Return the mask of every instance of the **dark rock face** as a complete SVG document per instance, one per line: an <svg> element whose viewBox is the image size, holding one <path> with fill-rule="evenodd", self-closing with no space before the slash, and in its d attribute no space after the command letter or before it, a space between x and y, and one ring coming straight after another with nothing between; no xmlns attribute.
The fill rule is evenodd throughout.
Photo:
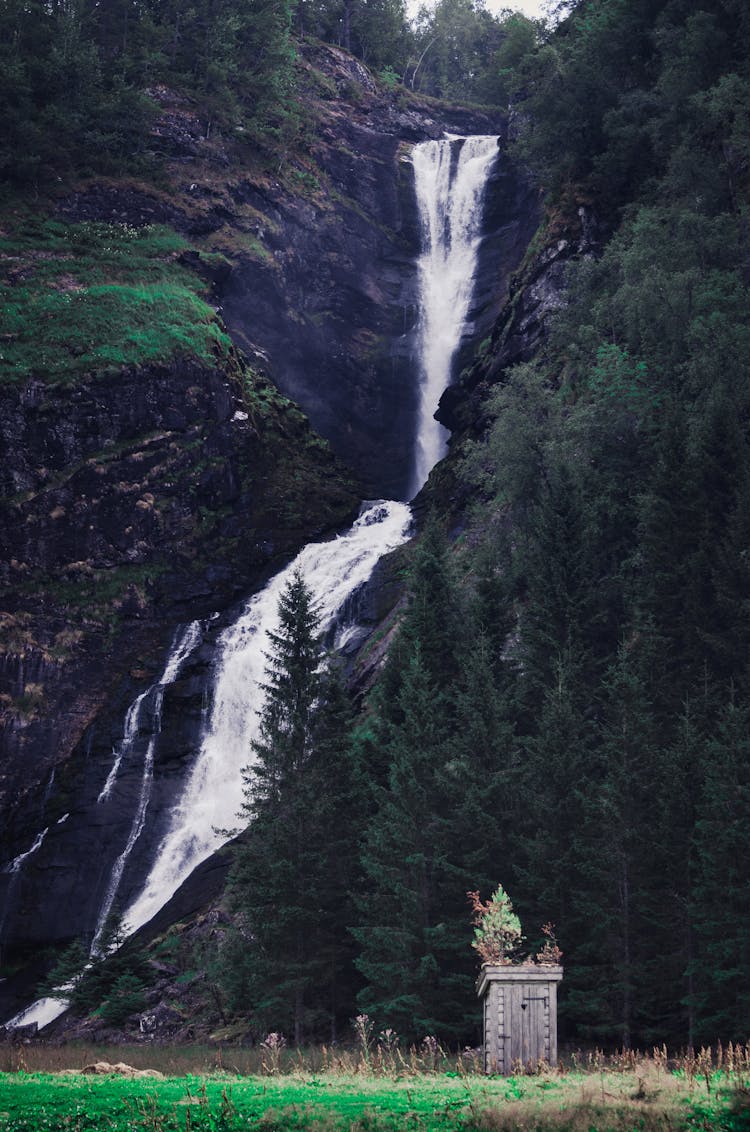
<svg viewBox="0 0 750 1132"><path fill-rule="evenodd" d="M320 126L313 150L321 189L303 199L287 197L278 186L237 188L267 221L259 223L270 254L264 259L244 259L223 292L223 315L235 338L247 348L260 348L269 359L278 385L304 408L315 426L356 471L369 495L403 499L412 475L417 400L414 360L417 305L415 261L421 246L410 156L411 143L450 133L502 133L502 123L474 111L445 109L438 123L434 109L414 103L402 106L364 86L354 104L318 103ZM487 237L480 265L475 310L467 333L464 359L496 315L507 275L517 266L535 224L529 213L529 189L504 159L487 192ZM330 48L318 62L332 67L343 53Z"/></svg>
<svg viewBox="0 0 750 1132"><path fill-rule="evenodd" d="M310 202L256 200L260 209L271 220L278 234L268 237L274 253L270 264L247 261L234 275L223 297L223 315L234 337L247 348L260 347L269 358L280 388L304 407L315 426L358 471L368 495L402 498L410 470L415 391L411 370L411 333L415 319L414 256L419 240L409 205L409 168L397 159L398 139L346 123L346 141L352 152L331 145L327 153L332 181L343 199L335 208L321 208Z"/></svg>
<svg viewBox="0 0 750 1132"><path fill-rule="evenodd" d="M160 730L148 712L108 799L97 803L123 732L128 704L159 677L176 625L220 611L260 584L303 543L345 523L356 513L359 493L298 410L276 397L275 407L255 416L243 398L241 366L184 360L96 376L69 386L46 387L40 383L0 390L0 452L5 499L0 545L4 586L0 659L0 700L3 752L0 775L0 936L6 956L92 933L113 866L134 827L148 742L158 729L147 821L123 875L119 896L126 901L141 876L198 741L217 620L176 682L165 689Z"/></svg>
<svg viewBox="0 0 750 1132"><path fill-rule="evenodd" d="M70 386L47 387L39 383L0 389L0 462L5 520L0 531L0 571L4 592L4 636L0 664L6 697L23 698L25 688L40 686L44 693L26 693L27 703L3 702L12 750L25 749L41 715L50 731L45 748L67 748L88 713L84 705L71 726L68 707L52 698L51 685L62 684L71 695L64 673L69 668L79 703L98 702L111 676L100 668L122 628L127 633L115 666L120 673L142 653L146 636L163 648L176 623L226 606L301 542L343 522L356 506L356 495L331 456L314 443L306 421L297 411L269 416L256 427L243 407L238 376L220 367L187 360L94 377ZM5 757L0 778L0 806L29 780L28 769ZM289 464L308 464L319 495L310 497L284 479ZM95 658L96 671L86 672L85 655ZM279 503L286 493L290 504L282 519Z"/></svg>
<svg viewBox="0 0 750 1132"><path fill-rule="evenodd" d="M478 420L481 428L484 398L489 387L501 380L507 367L532 359L548 331L549 317L566 305L566 273L570 261L599 253L606 234L591 211L581 206L576 217L556 239L549 233L539 252L525 264L521 273L512 270L505 275L502 302L495 307L496 318L492 327L486 356L478 358L441 397L437 418L457 434L473 428ZM527 216L529 222L538 223L540 213L529 190ZM527 245L534 228L528 228ZM513 255L506 262L513 263Z"/></svg>
<svg viewBox="0 0 750 1132"><path fill-rule="evenodd" d="M485 199L485 234L479 253L472 306L469 312L465 334L454 369L456 377L472 362L477 346L491 331L508 300L513 277L538 226L540 217L538 192L526 177L522 176L503 148L501 143L498 161L490 178ZM444 403L442 398L440 408L436 414L441 422L452 428L443 411ZM451 386L443 398L450 401Z"/></svg>
<svg viewBox="0 0 750 1132"><path fill-rule="evenodd" d="M6 913L3 934L8 948L61 944L78 937L92 938L116 861L129 843L144 784L144 766L149 746L153 760L153 779L148 788L148 802L143 827L127 860L117 892L117 902L123 906L133 897L162 834L177 788L190 766L198 746L207 690L210 680L215 633L206 626L175 682L165 687L161 711L156 714L156 688L145 698L137 734L123 755L111 791L104 799L100 797L123 739L123 722L128 706L142 689L134 679L125 682L106 709L92 722L67 761L58 766L51 787L39 797L23 799L10 818L8 833L34 844L34 834L47 830L38 848L30 854L19 871L0 874L0 889Z"/></svg>

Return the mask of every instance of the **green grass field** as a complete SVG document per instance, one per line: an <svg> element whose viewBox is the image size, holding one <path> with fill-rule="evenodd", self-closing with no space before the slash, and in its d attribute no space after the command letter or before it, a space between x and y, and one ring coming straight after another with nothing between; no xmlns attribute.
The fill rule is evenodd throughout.
<svg viewBox="0 0 750 1132"><path fill-rule="evenodd" d="M288 1072L245 1075L227 1070L177 1076L131 1078L114 1075L85 1075L81 1071L29 1072L24 1069L0 1074L0 1131L5 1132L168 1132L305 1129L314 1132L376 1132L413 1129L425 1132L470 1132L484 1130L539 1132L673 1132L706 1129L746 1132L750 1127L747 1074L712 1068L704 1072L684 1067L672 1070L659 1058L642 1058L626 1068L570 1069L494 1079L456 1068L429 1073L411 1071L406 1061L392 1064L390 1073L382 1063L377 1072L360 1061L360 1072L336 1070L309 1072L301 1059ZM65 1047L55 1055L64 1062ZM69 1050L70 1065L77 1059ZM225 1050L225 1064L232 1058Z"/></svg>

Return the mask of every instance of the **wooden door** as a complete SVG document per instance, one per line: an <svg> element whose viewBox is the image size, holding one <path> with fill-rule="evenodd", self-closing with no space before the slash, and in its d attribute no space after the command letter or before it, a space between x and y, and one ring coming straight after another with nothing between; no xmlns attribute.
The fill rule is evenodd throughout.
<svg viewBox="0 0 750 1132"><path fill-rule="evenodd" d="M524 1066L550 1059L550 999L545 987L533 986L522 987L520 1006L520 1048L517 1056Z"/></svg>

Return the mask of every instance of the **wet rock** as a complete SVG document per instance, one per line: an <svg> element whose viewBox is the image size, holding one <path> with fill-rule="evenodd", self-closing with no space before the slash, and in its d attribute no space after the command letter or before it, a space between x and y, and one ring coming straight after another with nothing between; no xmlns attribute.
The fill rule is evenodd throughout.
<svg viewBox="0 0 750 1132"><path fill-rule="evenodd" d="M0 1027L0 1034L5 1040L10 1042L15 1045L24 1044L29 1044L37 1038L38 1034L38 1024L35 1022L29 1024L12 1028Z"/></svg>
<svg viewBox="0 0 750 1132"><path fill-rule="evenodd" d="M320 187L294 197L278 184L253 185L248 180L232 188L236 201L256 209L265 254L241 255L236 269L223 287L221 299L226 323L246 351L260 348L269 359L278 385L305 409L315 427L356 470L369 495L402 499L410 482L417 402L414 363L417 309L416 261L421 239L409 154L412 143L442 136L443 132L505 134L502 116L385 95L362 65L338 48L320 46L311 63L341 91L352 82L359 92L347 104L312 93L318 124L312 154ZM527 218L529 189L519 172L504 158L502 172L489 187L487 236L480 263L480 285L458 370L497 313L505 276L518 265L535 224Z"/></svg>
<svg viewBox="0 0 750 1132"><path fill-rule="evenodd" d="M127 708L157 677L177 625L227 607L268 577L272 553L288 556L317 532L346 523L358 499L330 452L318 447L297 438L295 421L270 414L252 429L231 421L242 403L240 380L218 365L183 359L84 378L74 385L0 389L0 487L7 500L0 533L0 576L4 584L0 665L0 914L4 955L29 956L49 943L63 946L75 938L91 938L113 863L129 838L150 734L145 729L118 776L118 789L105 803L97 800L112 767ZM177 781L196 752L212 652L198 651L185 678L165 693L148 822L122 883L123 900L132 894L173 802ZM279 516L280 500L289 489L275 483L286 449L296 468L306 464L318 485L297 515ZM19 980L0 984L0 1018L15 1013ZM36 845L17 872L9 864ZM232 509L231 530L223 534L225 509Z"/></svg>

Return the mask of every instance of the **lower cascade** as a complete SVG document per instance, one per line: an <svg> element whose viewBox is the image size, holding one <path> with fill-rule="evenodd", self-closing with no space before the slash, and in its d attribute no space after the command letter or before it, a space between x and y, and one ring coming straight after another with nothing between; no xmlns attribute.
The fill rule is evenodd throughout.
<svg viewBox="0 0 750 1132"><path fill-rule="evenodd" d="M248 601L236 621L221 634L212 708L196 760L171 815L170 827L159 848L142 891L122 916L125 935L133 933L159 911L196 867L227 839L221 830L235 825L242 796L242 768L248 764L262 706L267 633L276 631L278 599L293 573L298 569L315 595L322 630L331 634L334 649L343 647L357 628L354 620L340 615L369 578L379 558L408 540L412 521L410 507L403 502L377 501L364 504L357 520L347 532L328 542L308 544L267 586ZM154 737L153 733L144 757L141 789L128 840L116 861L99 915L91 952L95 955L128 857L144 826L153 766ZM159 683L135 700L126 718L133 734L137 731L139 713L150 698L155 696L154 713L158 733L158 713L165 686L177 677L181 665L200 639L200 625L195 621L177 633ZM65 999L43 998L5 1023L12 1027L35 1023L43 1028L66 1009ZM129 735L128 727L112 766L115 776Z"/></svg>
<svg viewBox="0 0 750 1132"><path fill-rule="evenodd" d="M93 954L97 952L113 906L126 864L134 846L143 829L151 791L156 740L161 727L161 711L163 702L164 688L176 679L184 662L201 639L200 622L194 621L184 628L177 631L170 650L164 671L158 683L151 689L137 698L127 715L125 736L116 757L104 788L98 797L98 802L103 801L111 791L123 755L139 730L142 710L149 695L153 697L152 709L153 721L150 739L144 755L142 776L137 806L125 846L114 864L103 903L100 909L91 950Z"/></svg>
<svg viewBox="0 0 750 1132"><path fill-rule="evenodd" d="M406 502L369 501L349 531L329 541L309 544L262 589L247 601L236 620L220 635L211 706L197 753L169 817L168 825L139 894L123 912L124 933L134 933L163 907L193 870L226 840L226 830L235 825L242 798L242 768L248 765L262 705L267 633L276 629L278 600L293 573L299 570L314 596L323 630L332 649L342 649L357 635L356 596L367 583L379 559L409 539L412 525L411 509ZM419 265L419 405L415 446L413 492L420 490L433 466L445 453L446 431L432 418L439 398L450 381L452 362L466 328L481 237L482 209L486 184L498 152L496 136L420 142L413 150L416 196L422 225L423 245ZM96 801L103 806L116 788L121 764L131 755L146 711L150 713L152 732L143 756L140 789L126 842L116 861L99 912L90 954L95 955L131 852L146 823L153 773L154 747L160 724L164 692L202 638L200 623L194 622L177 630L159 681L136 698L126 714L122 739L113 751L114 761ZM66 1008L65 1000L45 997L7 1021L6 1026L47 1025ZM37 851L47 832L46 828L28 849L6 867L15 872Z"/></svg>
<svg viewBox="0 0 750 1132"><path fill-rule="evenodd" d="M263 590L249 600L237 621L222 633L212 710L201 748L141 894L124 914L126 929L131 932L145 923L162 907L188 875L225 840L220 831L235 824L242 795L242 768L249 763L251 741L258 733L258 713L262 705L267 633L276 631L278 599L295 571L299 570L315 596L322 630L334 629L333 648L341 647L353 627L351 622L336 623L338 613L369 578L379 558L408 540L412 513L405 503L378 502L366 506L350 530L330 542L308 544Z"/></svg>

